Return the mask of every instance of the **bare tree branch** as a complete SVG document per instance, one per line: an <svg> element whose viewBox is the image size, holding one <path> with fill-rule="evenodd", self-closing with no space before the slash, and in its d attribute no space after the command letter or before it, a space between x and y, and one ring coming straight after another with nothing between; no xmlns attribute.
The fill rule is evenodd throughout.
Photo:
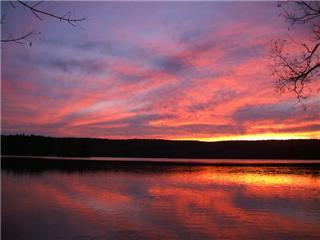
<svg viewBox="0 0 320 240"><path fill-rule="evenodd" d="M37 4L33 6L29 5L27 2L21 1L18 0L17 2L21 4L27 8L39 18L41 19L39 15L38 14L46 15L47 16L58 19L58 20L67 22L73 25L74 22L80 22L86 20L86 18L71 18L70 15L66 15L66 14L61 16L45 11L41 10L35 7L39 5L40 4Z"/></svg>
<svg viewBox="0 0 320 240"><path fill-rule="evenodd" d="M40 9L39 6L45 1L43 0L35 3L33 2L21 1L19 0L14 2L10 1L12 8L16 8L16 4L20 4L24 8L30 10L30 11L37 19L42 20L42 16L47 16L52 18L57 19L63 22L66 22L73 26L79 26L78 23L83 21L87 19L84 17L80 18L72 17L71 12L68 12L63 15L58 15L54 13ZM1 39L1 43L15 43L24 44L30 36L34 34L34 31L31 31L26 34L22 34L18 37L11 34L6 34L10 36L3 39ZM4 16L1 16L1 24L5 23L4 22ZM30 41L30 45L31 47L31 43Z"/></svg>
<svg viewBox="0 0 320 240"><path fill-rule="evenodd" d="M20 44L24 44L24 41L22 41L26 39L33 34L35 33L32 31L30 32L28 32L28 33L18 37L15 37L11 35L6 39L1 39L1 42L5 43L12 42L18 43Z"/></svg>
<svg viewBox="0 0 320 240"><path fill-rule="evenodd" d="M292 3L296 6L296 12L289 12L285 11L284 16L287 21L292 25L296 25L297 24L305 26L311 26L310 42L299 43L289 35L289 42L285 40L277 40L272 42L272 52L271 56L273 61L272 68L272 73L277 78L276 87L280 92L291 91L295 93L299 101L305 98L305 87L314 81L319 80L320 78L320 3L317 2L296 1ZM285 46L290 44L293 44L298 52L285 51Z"/></svg>

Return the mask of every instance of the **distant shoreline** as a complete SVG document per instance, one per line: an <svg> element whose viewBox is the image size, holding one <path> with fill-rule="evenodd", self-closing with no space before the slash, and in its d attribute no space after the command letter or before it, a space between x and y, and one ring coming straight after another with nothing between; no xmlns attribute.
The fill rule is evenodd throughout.
<svg viewBox="0 0 320 240"><path fill-rule="evenodd" d="M29 136L15 135L13 136L1 136L1 155L15 156L32 156L80 158L97 158L101 157L118 158L146 158L159 159L163 158L178 159L258 159L272 160L277 159L302 160L320 160L320 140L274 140L252 141L234 141L212 142L186 141L160 140L141 140L137 139L127 140L116 140L85 138L59 138L36 136Z"/></svg>

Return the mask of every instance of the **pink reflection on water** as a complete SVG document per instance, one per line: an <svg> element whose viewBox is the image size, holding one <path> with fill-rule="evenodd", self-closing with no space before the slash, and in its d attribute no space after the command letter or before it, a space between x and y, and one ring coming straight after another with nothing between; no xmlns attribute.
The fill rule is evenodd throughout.
<svg viewBox="0 0 320 240"><path fill-rule="evenodd" d="M3 223L5 236L18 237L36 232L35 239L41 239L54 232L57 236L72 237L86 236L119 239L153 239L157 238L178 239L189 237L193 239L232 238L258 238L262 236L267 238L282 237L314 238L320 236L319 224L320 216L320 179L318 173L278 166L277 169L264 167L190 167L174 168L163 172L105 171L106 172L76 173L47 172L40 175L15 175L4 172L2 190L3 198ZM39 231L40 226L46 233Z"/></svg>

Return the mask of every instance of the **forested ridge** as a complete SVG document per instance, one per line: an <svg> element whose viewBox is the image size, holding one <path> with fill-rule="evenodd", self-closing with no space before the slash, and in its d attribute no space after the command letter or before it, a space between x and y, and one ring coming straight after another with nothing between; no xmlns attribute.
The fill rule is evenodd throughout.
<svg viewBox="0 0 320 240"><path fill-rule="evenodd" d="M230 141L212 142L190 141L157 140L147 139L112 140L108 139L80 138L63 138L36 136L13 135L1 136L1 155L8 155L35 156L53 156L76 157L143 157L166 158L211 158L234 159L320 159L320 140L276 140L254 141Z"/></svg>

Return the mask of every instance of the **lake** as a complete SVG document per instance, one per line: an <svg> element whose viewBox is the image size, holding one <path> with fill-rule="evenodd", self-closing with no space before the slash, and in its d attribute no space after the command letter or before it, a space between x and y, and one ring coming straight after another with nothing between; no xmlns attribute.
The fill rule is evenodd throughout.
<svg viewBox="0 0 320 240"><path fill-rule="evenodd" d="M271 163L263 164L264 159L257 164L250 165L250 159L245 166L238 162L219 165L148 164L148 162L137 164L122 162L118 164L108 163L108 167L87 169L75 166L66 168L58 167L38 167L2 168L2 239L83 239L140 239L282 239L320 239L320 163L292 164L288 160L283 164Z"/></svg>

